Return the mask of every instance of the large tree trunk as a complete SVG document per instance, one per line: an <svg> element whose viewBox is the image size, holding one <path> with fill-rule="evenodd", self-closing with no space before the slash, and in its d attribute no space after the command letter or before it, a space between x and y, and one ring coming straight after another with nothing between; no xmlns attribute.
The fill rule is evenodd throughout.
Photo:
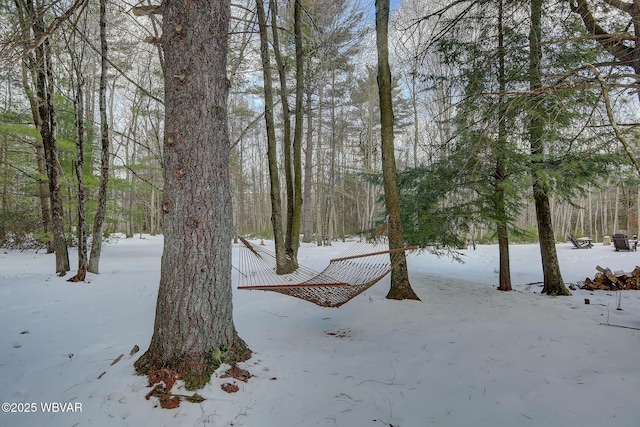
<svg viewBox="0 0 640 427"><path fill-rule="evenodd" d="M251 352L237 334L232 318L231 249L232 234L229 171L230 146L227 117L228 81L226 77L226 64L230 10L229 0L165 0L163 4L163 39L166 69L165 76L164 197L162 206L164 214L164 248L153 338L148 350L135 364L139 373L146 373L161 368L172 368L182 373L189 389L201 388L208 382L216 364L213 355L221 350L225 361L246 360Z"/></svg>
<svg viewBox="0 0 640 427"><path fill-rule="evenodd" d="M400 215L399 198L399 191L397 183L394 147L392 95L392 86L391 75L388 58L388 38L389 0L376 0L375 4L376 10L376 35L378 58L378 81L380 104L383 179L384 183L386 208L389 219L388 227L389 249L403 248L404 244ZM398 251L390 254L392 265L399 257L403 259L398 266L391 273L391 287L386 298L393 299L409 299L420 300L412 289L409 279L404 251Z"/></svg>
<svg viewBox="0 0 640 427"><path fill-rule="evenodd" d="M529 69L530 89L533 94L532 107L533 109L529 124L529 133L533 168L532 169L533 195L535 203L538 232L544 279L543 293L554 295L569 295L570 293L564 284L560 269L555 246L555 238L552 223L552 214L547 189L542 183L536 166L544 162L544 104L541 99L544 95L540 93L542 85L541 81L540 64L542 56L542 52L540 43L542 34L541 29L542 8L543 0L531 0L531 24L529 40L530 48L530 60Z"/></svg>
<svg viewBox="0 0 640 427"><path fill-rule="evenodd" d="M106 213L108 182L109 176L110 152L109 129L106 110L107 57L106 22L106 0L100 0L100 29L101 51L101 70L99 90L99 104L101 127L101 154L100 181L97 200L98 205L94 220L92 235L92 243L88 265L88 271L97 274L99 273L99 265L101 253L103 234L103 229Z"/></svg>

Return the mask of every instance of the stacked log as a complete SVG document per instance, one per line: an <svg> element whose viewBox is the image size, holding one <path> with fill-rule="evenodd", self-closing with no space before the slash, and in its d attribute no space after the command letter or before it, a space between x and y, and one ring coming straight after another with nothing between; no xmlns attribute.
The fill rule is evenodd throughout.
<svg viewBox="0 0 640 427"><path fill-rule="evenodd" d="M578 286L582 289L589 290L606 290L610 291L623 290L640 290L640 266L636 266L632 272L616 271L615 272L608 268L597 266L596 268L597 272L593 279L588 277L582 282L578 282Z"/></svg>

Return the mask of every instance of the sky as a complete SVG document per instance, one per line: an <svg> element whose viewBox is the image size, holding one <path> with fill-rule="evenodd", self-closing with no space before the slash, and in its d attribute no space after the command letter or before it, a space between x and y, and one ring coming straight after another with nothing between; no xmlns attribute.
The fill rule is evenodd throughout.
<svg viewBox="0 0 640 427"><path fill-rule="evenodd" d="M270 292L236 290L234 277L234 322L239 334L253 351L253 357L239 366L253 375L246 382L221 377L228 366L223 366L199 394L206 399L200 403L182 402L177 409L159 409L157 398L144 399L150 390L147 379L134 374L133 363L147 348L151 339L159 280L162 235L114 239L104 246L99 275L89 274L86 283L71 283L55 275L55 255L32 251L1 251L0 256L0 399L4 413L0 413L0 427L35 426L220 426L273 427L292 426L399 427L432 426L462 427L529 426L637 426L640 389L640 291L613 292L574 290L571 297L540 296L541 266L537 245L511 245L513 292L497 292L498 246L481 244L476 250L463 250L464 265L423 252L410 255L408 262L411 284L422 301L395 301L384 299L390 283L388 277L339 309L322 308L301 300ZM596 273L596 264L616 270L631 270L638 262L638 252L616 252L600 243L590 250L572 249L571 243L558 243L557 250L565 282L574 283ZM299 252L299 263L318 271L353 242L335 242L328 248L304 243ZM191 395L179 381L172 392ZM226 393L223 384L237 385L238 392ZM72 265L77 263L77 255L71 249Z"/></svg>

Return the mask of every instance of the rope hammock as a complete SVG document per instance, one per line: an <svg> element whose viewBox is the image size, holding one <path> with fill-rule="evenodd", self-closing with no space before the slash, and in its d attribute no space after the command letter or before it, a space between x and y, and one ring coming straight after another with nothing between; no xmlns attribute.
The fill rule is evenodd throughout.
<svg viewBox="0 0 640 427"><path fill-rule="evenodd" d="M415 250L415 246L388 250L386 238L376 238L377 243L356 243L336 258L332 259L324 270L318 273L308 268L300 266L294 273L280 275L276 274L276 254L262 246L255 245L240 236L239 269L240 273L238 289L272 291L302 299L323 307L339 307L363 292L383 278L406 258L398 255L392 263L390 254Z"/></svg>

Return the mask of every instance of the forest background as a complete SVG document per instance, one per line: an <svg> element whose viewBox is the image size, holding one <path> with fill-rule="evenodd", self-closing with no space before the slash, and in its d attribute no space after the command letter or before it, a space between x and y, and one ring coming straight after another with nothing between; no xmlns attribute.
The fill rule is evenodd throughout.
<svg viewBox="0 0 640 427"><path fill-rule="evenodd" d="M511 241L537 241L531 174L549 190L555 237L563 241L567 232L599 239L622 228L635 235L640 227L637 147L638 75L640 56L636 48L640 26L636 4L617 0L544 2L541 26L540 86L531 90L531 8L534 1L464 0L449 2L406 0L396 3L389 32L394 88L395 145L405 235L409 243L451 245L496 241L496 224L507 224ZM150 3L120 1L16 0L0 2L0 117L0 245L6 247L52 246L57 232L70 244L84 246L114 232L155 234L162 232L163 51L160 47L160 16L149 12ZM278 137L278 163L286 164L287 112L293 112L294 89L301 84L302 240L327 244L329 239L370 231L385 218L381 181L380 125L375 62L375 36L371 1L309 0L302 2L303 74L297 74L291 3L284 1L267 3L271 25L269 33L275 92L275 130ZM255 1L233 2L228 64L230 134L232 145L231 171L234 227L239 234L272 237L269 165L264 110L264 85ZM529 147L532 116L542 123L544 146L537 152ZM55 150L49 151L42 129L50 126ZM60 204L57 210L50 194L56 193ZM282 206L290 195L282 188ZM287 166L279 172L284 183Z"/></svg>

